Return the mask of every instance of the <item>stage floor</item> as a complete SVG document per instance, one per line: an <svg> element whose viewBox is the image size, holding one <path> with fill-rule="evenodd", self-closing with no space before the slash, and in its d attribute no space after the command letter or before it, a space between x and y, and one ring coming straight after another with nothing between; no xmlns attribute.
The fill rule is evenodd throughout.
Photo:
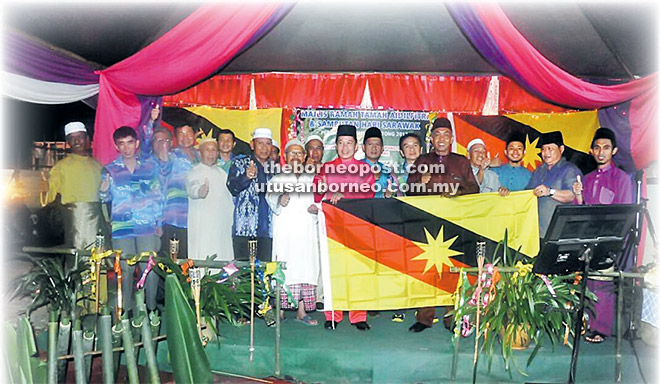
<svg viewBox="0 0 660 384"><path fill-rule="evenodd" d="M317 326L309 326L294 320L296 314L289 311L281 329L281 378L288 377L308 383L451 383L451 365L453 356L452 335L440 323L420 333L410 333L407 328L414 323L414 310L408 310L404 324L391 322L392 311L384 311L368 320L372 327L370 331L360 331L348 324L348 315L334 332L323 328L323 313L310 314L321 323ZM260 318L255 321L255 345L254 362L249 361L250 325L238 327L222 324L220 345L211 342L206 348L213 370L254 377L273 377L275 370L275 328L268 328ZM477 379L478 383L567 382L571 350L564 346L553 347L547 342L526 371L529 377L522 376L513 368L511 377L505 372L501 356L495 355L489 374L485 357L480 358ZM614 383L615 357L615 337L600 344L581 343L577 377L578 383ZM638 340L635 344L646 383L657 383L657 350ZM463 383L472 381L473 338L461 339L456 382ZM643 382L629 342L623 339L623 383L639 383ZM166 341L158 344L158 359L161 370L170 371ZM524 369L530 350L515 352L517 364Z"/></svg>

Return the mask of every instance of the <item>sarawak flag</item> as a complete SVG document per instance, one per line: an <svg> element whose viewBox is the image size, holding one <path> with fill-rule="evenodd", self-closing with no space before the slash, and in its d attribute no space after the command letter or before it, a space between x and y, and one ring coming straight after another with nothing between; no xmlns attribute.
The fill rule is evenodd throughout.
<svg viewBox="0 0 660 384"><path fill-rule="evenodd" d="M536 256L539 249L537 199L530 190L511 193L507 198L494 193L469 195L452 198L429 196L359 200L342 200L336 206L323 202L323 214L319 215L320 250L323 275L325 307L329 310L382 310L451 305L459 274L449 272L450 267L465 267L476 266L476 242L486 242L486 256L492 255L497 244L508 230L509 247L529 256Z"/></svg>

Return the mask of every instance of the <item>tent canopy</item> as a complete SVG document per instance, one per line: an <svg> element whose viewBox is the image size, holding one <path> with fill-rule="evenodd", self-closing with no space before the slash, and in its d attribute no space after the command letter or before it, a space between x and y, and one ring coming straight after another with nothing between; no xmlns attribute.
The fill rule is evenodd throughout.
<svg viewBox="0 0 660 384"><path fill-rule="evenodd" d="M336 2L302 2L295 5L274 29L218 72L222 74L271 71L326 72L362 71L491 74L497 71L481 57L459 30L443 3L419 2L360 3ZM502 7L515 26L547 58L573 75L586 78L629 79L631 75L644 76L657 70L658 25L657 6L651 2L629 3L504 3ZM156 4L65 4L30 3L6 5L6 26L33 35L53 45L70 51L90 61L109 66L135 53L157 39L195 10L200 5L184 3Z"/></svg>

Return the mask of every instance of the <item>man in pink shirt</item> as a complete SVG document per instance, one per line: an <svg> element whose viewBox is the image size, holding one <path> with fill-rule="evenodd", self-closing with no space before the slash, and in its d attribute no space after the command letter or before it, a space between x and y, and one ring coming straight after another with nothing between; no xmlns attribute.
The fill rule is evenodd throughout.
<svg viewBox="0 0 660 384"><path fill-rule="evenodd" d="M316 185L315 202L319 202L327 199L331 204L335 204L343 198L355 199L364 198L374 198L373 186L375 181L371 168L366 162L354 159L358 147L356 127L352 125L338 125L336 140L336 149L338 157L334 160L323 164L314 179L314 184ZM367 321L367 311L349 311L349 321L359 330L365 331L370 329ZM343 320L343 311L325 311L326 320L324 328L332 330Z"/></svg>

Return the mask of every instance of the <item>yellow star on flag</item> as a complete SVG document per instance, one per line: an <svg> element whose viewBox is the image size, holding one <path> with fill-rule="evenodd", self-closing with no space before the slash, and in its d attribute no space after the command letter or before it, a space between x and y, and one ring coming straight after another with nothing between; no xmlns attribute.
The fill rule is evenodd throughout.
<svg viewBox="0 0 660 384"><path fill-rule="evenodd" d="M539 139L538 136L531 144L529 140L529 135L526 135L525 142L525 153L522 160L524 168L531 164L533 169L537 169L536 162L542 163L541 162L539 155L541 151L540 149L536 147Z"/></svg>
<svg viewBox="0 0 660 384"><path fill-rule="evenodd" d="M441 226L438 236L434 238L425 227L426 243L413 242L425 252L413 258L412 260L427 260L423 273L425 273L435 266L438 274L441 274L443 264L452 268L453 264L450 259L450 257L464 254L458 251L452 250L451 247L458 237L458 235L446 241L444 239L444 226Z"/></svg>

